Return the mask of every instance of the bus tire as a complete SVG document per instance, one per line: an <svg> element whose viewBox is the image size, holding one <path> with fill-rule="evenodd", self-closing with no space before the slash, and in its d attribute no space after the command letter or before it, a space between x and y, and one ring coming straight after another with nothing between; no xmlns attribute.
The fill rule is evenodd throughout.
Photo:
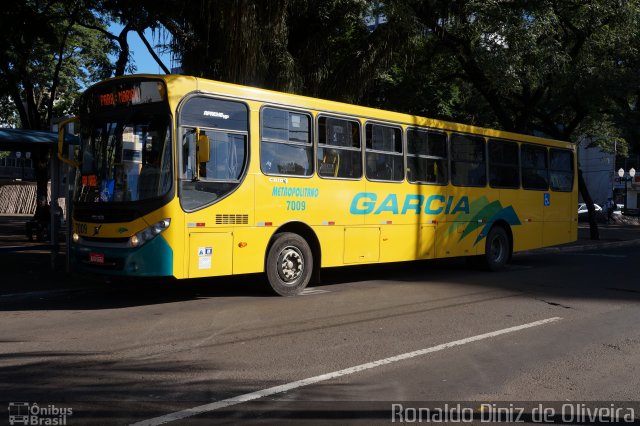
<svg viewBox="0 0 640 426"><path fill-rule="evenodd" d="M483 266L490 271L499 271L505 268L511 255L511 249L508 234L502 226L494 226L489 233L486 239L485 252L483 259Z"/></svg>
<svg viewBox="0 0 640 426"><path fill-rule="evenodd" d="M313 269L313 258L311 250L306 240L297 234L293 233L283 232L275 235L275 239L268 252L265 268L268 280L274 292L281 296L295 296L302 292L308 284L312 275Z"/></svg>

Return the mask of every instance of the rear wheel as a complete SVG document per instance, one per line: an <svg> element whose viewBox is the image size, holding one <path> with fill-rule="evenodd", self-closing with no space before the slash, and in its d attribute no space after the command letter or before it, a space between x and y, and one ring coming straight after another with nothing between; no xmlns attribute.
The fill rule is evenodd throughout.
<svg viewBox="0 0 640 426"><path fill-rule="evenodd" d="M293 296L298 294L304 290L310 280L313 268L313 258L311 250L305 239L298 235L293 233L281 233L275 235L275 240L271 246L268 253L265 266L268 280L272 288L278 295L285 296Z"/></svg>
<svg viewBox="0 0 640 426"><path fill-rule="evenodd" d="M504 228L500 226L495 226L489 233L486 239L485 252L483 259L483 263L486 268L491 271L498 271L505 268L511 255L511 248L509 238Z"/></svg>

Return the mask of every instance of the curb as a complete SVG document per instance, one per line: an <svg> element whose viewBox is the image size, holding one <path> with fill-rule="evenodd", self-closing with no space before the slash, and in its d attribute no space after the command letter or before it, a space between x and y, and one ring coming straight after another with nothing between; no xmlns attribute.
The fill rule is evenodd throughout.
<svg viewBox="0 0 640 426"><path fill-rule="evenodd" d="M632 240L605 242L599 242L588 244L576 245L568 246L550 247L531 250L514 253L514 255L526 254L527 255L572 252L577 252L609 248L616 248L640 245L640 239L634 239Z"/></svg>
<svg viewBox="0 0 640 426"><path fill-rule="evenodd" d="M21 292L4 294L0 294L0 302L12 299L25 299L37 297L57 296L62 295L77 293L81 294L93 289L97 289L99 287L81 287L79 288L65 288L46 290L42 290L27 292Z"/></svg>

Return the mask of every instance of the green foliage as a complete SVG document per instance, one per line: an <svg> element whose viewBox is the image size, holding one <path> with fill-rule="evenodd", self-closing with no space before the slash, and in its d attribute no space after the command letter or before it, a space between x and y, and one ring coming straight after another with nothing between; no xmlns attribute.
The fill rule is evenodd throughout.
<svg viewBox="0 0 640 426"><path fill-rule="evenodd" d="M604 115L597 117L588 117L581 123L576 132L577 135L580 135L576 142L586 142L588 148L596 147L607 153L616 154L622 157L627 157L629 153L629 145L626 139L622 135L621 129L612 121L612 117Z"/></svg>
<svg viewBox="0 0 640 426"><path fill-rule="evenodd" d="M187 8L175 8L174 12L161 17L160 21L173 37L175 50L181 59L184 73L225 81L350 102L359 102L375 80L392 65L398 48L406 39L406 25L382 25L372 32L366 27L365 17L383 7L377 0L276 0L272 1L246 0L231 2L220 2L212 0L201 0Z"/></svg>
<svg viewBox="0 0 640 426"><path fill-rule="evenodd" d="M51 118L73 113L79 92L87 85L110 75L112 66L107 54L113 50L113 45L96 31L86 29L76 24L81 21L89 21L96 25L106 25L89 12L91 4L87 2L66 0L42 2L27 0L20 0L0 18L0 69L3 79L0 89L0 122L25 128L48 129Z"/></svg>
<svg viewBox="0 0 640 426"><path fill-rule="evenodd" d="M572 0L560 2L554 0L486 1L409 1L408 11L414 18L422 41L411 66L404 67L379 104L393 98L392 92L399 87L414 109L433 115L487 126L528 133L543 134L562 139L575 140L586 135L605 148L633 135L637 118L637 102L640 85L640 70L638 66L638 48L640 42L638 1Z"/></svg>
<svg viewBox="0 0 640 426"><path fill-rule="evenodd" d="M185 73L210 78L379 107L443 119L576 141L585 138L606 150L639 151L640 131L640 0L400 0L385 2L373 0L246 0L230 1L200 0L188 3L166 0L136 2L87 0L20 0L0 18L0 73L0 124L44 128L51 117L72 112L80 89L115 72L134 72L125 38L128 31L165 28ZM121 35L108 34L105 28L110 19L126 26ZM367 27L367 17L383 16L382 24L373 29ZM119 53L118 64L109 64L107 53Z"/></svg>

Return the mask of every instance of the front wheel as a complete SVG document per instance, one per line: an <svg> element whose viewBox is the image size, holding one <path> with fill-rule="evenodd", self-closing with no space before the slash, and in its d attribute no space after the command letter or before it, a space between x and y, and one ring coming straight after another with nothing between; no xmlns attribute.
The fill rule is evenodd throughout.
<svg viewBox="0 0 640 426"><path fill-rule="evenodd" d="M302 292L310 280L313 268L313 258L311 250L305 239L298 235L293 233L281 233L275 235L275 240L271 246L268 253L265 266L268 280L272 288L278 295L285 296L293 296Z"/></svg>
<svg viewBox="0 0 640 426"><path fill-rule="evenodd" d="M484 253L483 263L486 268L491 271L498 271L504 269L511 255L511 251L510 242L507 233L503 227L499 226L495 226L489 233L486 239L485 254Z"/></svg>

